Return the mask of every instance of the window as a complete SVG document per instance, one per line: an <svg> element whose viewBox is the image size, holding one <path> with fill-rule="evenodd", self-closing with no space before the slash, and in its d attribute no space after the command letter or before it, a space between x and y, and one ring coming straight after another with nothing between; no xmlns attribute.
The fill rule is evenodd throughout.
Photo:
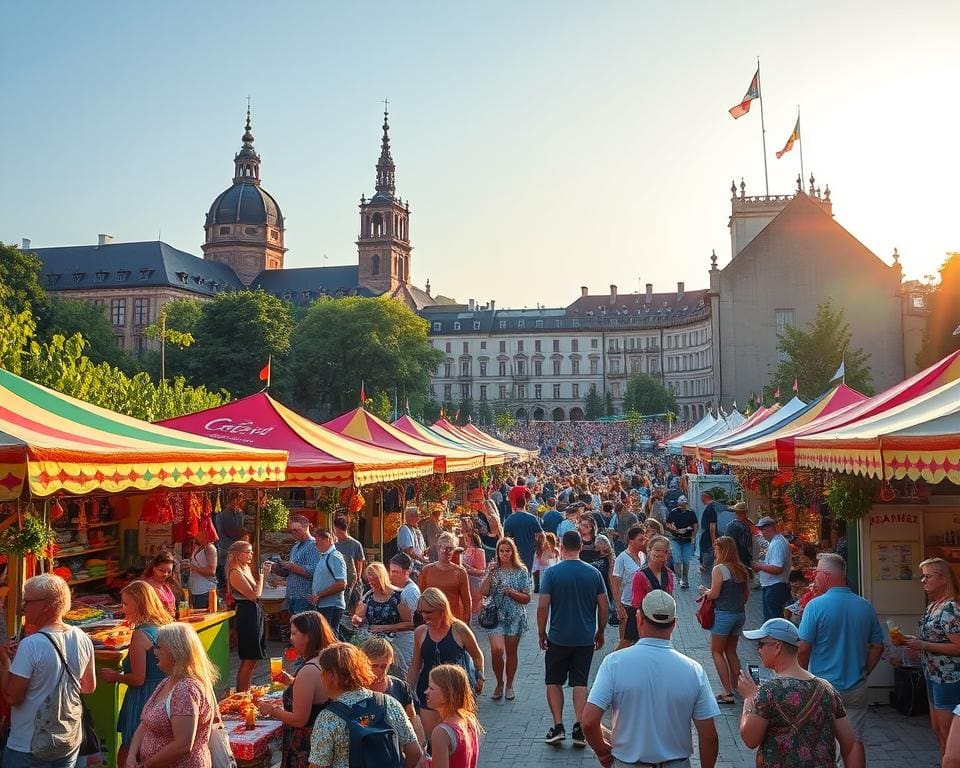
<svg viewBox="0 0 960 768"><path fill-rule="evenodd" d="M542 399L542 385L536 384L534 387L534 398L538 400Z"/></svg>
<svg viewBox="0 0 960 768"><path fill-rule="evenodd" d="M517 323L517 328L522 330L525 326L525 322L523 319L519 319Z"/></svg>
<svg viewBox="0 0 960 768"><path fill-rule="evenodd" d="M560 350L560 342L557 338L552 341L552 346L553 352L559 352Z"/></svg>
<svg viewBox="0 0 960 768"><path fill-rule="evenodd" d="M561 395L560 384L553 384L553 399L560 399Z"/></svg>
<svg viewBox="0 0 960 768"><path fill-rule="evenodd" d="M460 397L461 401L469 399L471 395L471 388L469 384L461 384L460 391Z"/></svg>
<svg viewBox="0 0 960 768"><path fill-rule="evenodd" d="M126 299L111 299L111 321L113 326L124 326L126 323Z"/></svg>
<svg viewBox="0 0 960 768"><path fill-rule="evenodd" d="M561 375L561 360L553 360L553 376L557 376Z"/></svg>
<svg viewBox="0 0 960 768"><path fill-rule="evenodd" d="M244 233L249 236L254 236L258 234L258 228L254 227L244 227Z"/></svg>
<svg viewBox="0 0 960 768"><path fill-rule="evenodd" d="M470 376L470 361L461 361L460 372L461 376Z"/></svg>
<svg viewBox="0 0 960 768"><path fill-rule="evenodd" d="M504 341L500 341L499 344L499 351L502 355L506 353L506 342Z"/></svg>
<svg viewBox="0 0 960 768"><path fill-rule="evenodd" d="M534 366L534 376L542 376L542 361L536 359L533 364Z"/></svg>
<svg viewBox="0 0 960 768"><path fill-rule="evenodd" d="M457 331L461 330L461 325L459 321L455 321L453 325L453 330Z"/></svg>
<svg viewBox="0 0 960 768"><path fill-rule="evenodd" d="M141 357L146 350L146 338L142 335L138 335L134 337L134 352L137 357Z"/></svg>
<svg viewBox="0 0 960 768"><path fill-rule="evenodd" d="M599 361L595 360L590 360L590 375L598 375L599 371Z"/></svg>
<svg viewBox="0 0 960 768"><path fill-rule="evenodd" d="M612 382L611 387L612 395L615 397L620 397L620 382Z"/></svg>
<svg viewBox="0 0 960 768"><path fill-rule="evenodd" d="M526 371L525 366L525 361L521 360L516 360L516 369L517 375L521 376L525 375Z"/></svg>
<svg viewBox="0 0 960 768"><path fill-rule="evenodd" d="M500 384L498 388L498 396L500 400L506 400L506 385Z"/></svg>
<svg viewBox="0 0 960 768"><path fill-rule="evenodd" d="M149 269L141 269L139 272L138 278L140 281L144 281L149 280L155 270Z"/></svg>
<svg viewBox="0 0 960 768"><path fill-rule="evenodd" d="M538 328L543 328L543 321L539 319L535 321L535 327Z"/></svg>
<svg viewBox="0 0 960 768"><path fill-rule="evenodd" d="M487 374L487 363L485 362L480 362L479 366L480 370L480 376L484 378Z"/></svg>
<svg viewBox="0 0 960 768"><path fill-rule="evenodd" d="M541 341L539 340L535 340L534 345L535 343L534 350L536 352L541 352Z"/></svg>
<svg viewBox="0 0 960 768"><path fill-rule="evenodd" d="M517 351L521 353L524 351L524 341L522 340L518 340L517 345Z"/></svg>
<svg viewBox="0 0 960 768"><path fill-rule="evenodd" d="M579 384L575 383L573 384L572 385L572 397L575 398L579 398Z"/></svg>
<svg viewBox="0 0 960 768"><path fill-rule="evenodd" d="M573 339L572 341L571 339L571 351L574 352L578 352L578 341L577 339Z"/></svg>
<svg viewBox="0 0 960 768"><path fill-rule="evenodd" d="M524 384L518 384L517 387L517 398L521 400L526 399L526 388Z"/></svg>
<svg viewBox="0 0 960 768"><path fill-rule="evenodd" d="M96 283L104 283L109 276L109 272L99 271L96 274Z"/></svg>
<svg viewBox="0 0 960 768"><path fill-rule="evenodd" d="M380 275L380 257L378 254L374 254L372 258L372 268L371 270L373 275Z"/></svg>
<svg viewBox="0 0 960 768"><path fill-rule="evenodd" d="M444 384L444 401L447 402L451 401L452 397L452 385L448 384Z"/></svg>
<svg viewBox="0 0 960 768"><path fill-rule="evenodd" d="M150 302L148 298L134 298L134 323L139 326L146 325L150 323Z"/></svg>
<svg viewBox="0 0 960 768"><path fill-rule="evenodd" d="M120 282L128 282L131 272L128 270L119 270L117 273L117 280Z"/></svg>
<svg viewBox="0 0 960 768"><path fill-rule="evenodd" d="M433 325L433 331L436 332L440 332L441 330L441 323L439 322L434 322Z"/></svg>
<svg viewBox="0 0 960 768"><path fill-rule="evenodd" d="M231 232L231 227L229 226L221 226L219 229L219 234L222 235L229 235Z"/></svg>
<svg viewBox="0 0 960 768"><path fill-rule="evenodd" d="M480 385L479 399L482 401L487 401L487 385Z"/></svg>
<svg viewBox="0 0 960 768"><path fill-rule="evenodd" d="M487 348L487 342L485 341L481 341L480 344L480 350L484 352Z"/></svg>
<svg viewBox="0 0 960 768"><path fill-rule="evenodd" d="M500 361L498 365L499 375L500 377L506 376L506 361Z"/></svg>
<svg viewBox="0 0 960 768"><path fill-rule="evenodd" d="M451 377L452 373L452 367L451 363L447 362L444 366L444 377L447 378Z"/></svg>
<svg viewBox="0 0 960 768"><path fill-rule="evenodd" d="M615 358L610 361L611 365L611 373L616 375L620 373L620 360L617 358Z"/></svg>
<svg viewBox="0 0 960 768"><path fill-rule="evenodd" d="M451 353L451 349L452 347L451 342L446 342L445 345L445 350L447 353Z"/></svg>
<svg viewBox="0 0 960 768"><path fill-rule="evenodd" d="M115 339L117 346L121 349L125 349L125 336L121 335L115 335Z"/></svg>
<svg viewBox="0 0 960 768"><path fill-rule="evenodd" d="M463 342L462 347L462 351L464 355L469 354L469 342Z"/></svg>
<svg viewBox="0 0 960 768"><path fill-rule="evenodd" d="M500 320L499 323L499 328L504 330L507 326L507 322L504 320Z"/></svg>
<svg viewBox="0 0 960 768"><path fill-rule="evenodd" d="M81 272L74 272L73 275L73 283L79 283L85 278L85 273Z"/></svg>
<svg viewBox="0 0 960 768"><path fill-rule="evenodd" d="M594 349L598 349L599 347L599 340L595 338L591 340L591 348Z"/></svg>
<svg viewBox="0 0 960 768"><path fill-rule="evenodd" d="M571 362L572 372L571 370L572 375L580 375L580 360L572 360Z"/></svg>
<svg viewBox="0 0 960 768"><path fill-rule="evenodd" d="M777 332L778 334L783 333L787 326L791 327L795 325L795 311L792 309L779 309L775 311L775 319Z"/></svg>
<svg viewBox="0 0 960 768"><path fill-rule="evenodd" d="M473 324L473 330L476 331L480 330L482 324L478 321L474 321Z"/></svg>

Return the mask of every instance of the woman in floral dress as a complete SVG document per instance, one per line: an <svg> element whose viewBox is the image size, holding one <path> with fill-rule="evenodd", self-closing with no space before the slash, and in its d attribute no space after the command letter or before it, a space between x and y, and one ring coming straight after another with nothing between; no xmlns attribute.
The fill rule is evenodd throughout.
<svg viewBox="0 0 960 768"><path fill-rule="evenodd" d="M370 633L394 640L398 631L408 631L413 629L413 621L411 609L401 598L402 592L390 582L389 573L381 562L373 562L364 570L365 578L371 587L358 604L351 621L354 626L359 627L366 623ZM406 673L406 660L397 655L398 669L401 674Z"/></svg>
<svg viewBox="0 0 960 768"><path fill-rule="evenodd" d="M480 593L492 600L497 609L498 624L487 631L490 643L493 672L496 678L496 687L492 697L496 700L504 696L508 701L515 698L513 683L518 664L518 647L521 636L529 628L525 608L532 598L532 580L530 574L522 562L514 539L502 538L497 544L496 557L491 563L480 587Z"/></svg>

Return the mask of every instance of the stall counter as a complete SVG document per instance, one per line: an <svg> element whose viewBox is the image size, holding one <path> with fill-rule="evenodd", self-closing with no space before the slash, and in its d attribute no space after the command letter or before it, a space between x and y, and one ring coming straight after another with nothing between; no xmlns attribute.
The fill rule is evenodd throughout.
<svg viewBox="0 0 960 768"><path fill-rule="evenodd" d="M100 738L103 750L102 759L104 768L116 768L117 753L120 745L116 725L119 712L127 686L122 684L106 682L98 678L97 689L92 693L82 697L90 710L96 731ZM201 620L192 622L211 661L219 672L218 686L222 688L228 685L230 672L229 633L229 619L234 616L234 611L223 611L205 615ZM127 650L97 650L94 655L97 669L108 667L119 670L127 654ZM77 768L83 768L80 762L85 758L80 758Z"/></svg>

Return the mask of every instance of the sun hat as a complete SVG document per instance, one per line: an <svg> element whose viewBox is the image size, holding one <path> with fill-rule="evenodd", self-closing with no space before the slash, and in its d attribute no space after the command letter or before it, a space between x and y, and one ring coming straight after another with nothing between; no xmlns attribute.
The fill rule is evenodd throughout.
<svg viewBox="0 0 960 768"><path fill-rule="evenodd" d="M729 508L732 512L744 512L748 511L748 507L745 501L739 501Z"/></svg>
<svg viewBox="0 0 960 768"><path fill-rule="evenodd" d="M752 640L760 640L768 637L778 641L787 643L794 646L798 646L800 641L798 629L794 624L786 619L780 618L773 618L768 620L759 628L755 630L746 630L742 632L745 638Z"/></svg>

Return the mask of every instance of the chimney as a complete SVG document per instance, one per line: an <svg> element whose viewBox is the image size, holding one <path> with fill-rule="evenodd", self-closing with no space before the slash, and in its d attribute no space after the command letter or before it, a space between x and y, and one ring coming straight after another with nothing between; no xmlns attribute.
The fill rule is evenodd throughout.
<svg viewBox="0 0 960 768"><path fill-rule="evenodd" d="M648 282L645 286L646 292L646 296L645 301L648 303L652 301L653 289L653 284Z"/></svg>
<svg viewBox="0 0 960 768"><path fill-rule="evenodd" d="M677 286L677 296L678 300L682 299L684 292L684 286L685 288L684 282L678 281Z"/></svg>
<svg viewBox="0 0 960 768"><path fill-rule="evenodd" d="M614 284L610 284L610 298L609 300L611 305L615 304L617 300L617 286Z"/></svg>
<svg viewBox="0 0 960 768"><path fill-rule="evenodd" d="M468 300L468 310L471 312L475 311L476 305L475 299L472 298Z"/></svg>
<svg viewBox="0 0 960 768"><path fill-rule="evenodd" d="M588 295L588 287L586 286L581 286L581 297L587 297Z"/></svg>
<svg viewBox="0 0 960 768"><path fill-rule="evenodd" d="M495 311L496 307L495 300L491 299L489 303L490 308L491 312Z"/></svg>
<svg viewBox="0 0 960 768"><path fill-rule="evenodd" d="M22 238L21 246L20 251L28 251L31 246L31 240L27 238Z"/></svg>
<svg viewBox="0 0 960 768"><path fill-rule="evenodd" d="M110 234L98 234L98 247L106 245L112 243L114 239L114 236Z"/></svg>

